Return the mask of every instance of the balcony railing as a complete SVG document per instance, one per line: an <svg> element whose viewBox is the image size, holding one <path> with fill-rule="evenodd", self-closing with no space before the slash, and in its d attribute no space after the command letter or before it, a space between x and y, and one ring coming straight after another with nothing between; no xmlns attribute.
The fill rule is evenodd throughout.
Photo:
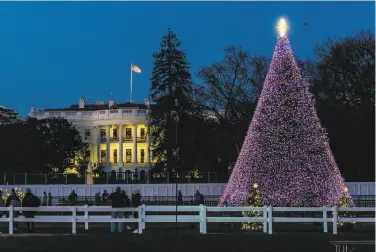
<svg viewBox="0 0 376 252"><path fill-rule="evenodd" d="M105 143L107 139L105 137L101 137L101 143Z"/></svg>
<svg viewBox="0 0 376 252"><path fill-rule="evenodd" d="M149 111L144 109L108 109L110 110L90 111L46 111L30 112L28 116L33 117L40 119L51 117L63 117L67 119L75 120L84 119L96 119L115 118L138 117L142 117L146 119L146 117Z"/></svg>
<svg viewBox="0 0 376 252"><path fill-rule="evenodd" d="M133 136L129 136L131 137L123 137L123 142L129 142L133 141Z"/></svg>
<svg viewBox="0 0 376 252"><path fill-rule="evenodd" d="M109 140L112 142L118 142L119 141L119 137L113 137Z"/></svg>
<svg viewBox="0 0 376 252"><path fill-rule="evenodd" d="M146 137L137 137L137 141L139 142L143 142L146 141Z"/></svg>

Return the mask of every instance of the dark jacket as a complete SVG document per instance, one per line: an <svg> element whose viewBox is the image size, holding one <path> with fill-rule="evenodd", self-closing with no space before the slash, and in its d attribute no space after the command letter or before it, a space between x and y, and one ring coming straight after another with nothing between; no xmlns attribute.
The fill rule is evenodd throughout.
<svg viewBox="0 0 376 252"><path fill-rule="evenodd" d="M133 207L137 207L141 205L141 195L138 193L134 193L136 194L132 194L132 203Z"/></svg>
<svg viewBox="0 0 376 252"><path fill-rule="evenodd" d="M39 207L41 203L40 199L31 193L27 194L26 193L24 199L23 197L22 206L25 207ZM27 215L35 215L35 211L24 211L24 214Z"/></svg>
<svg viewBox="0 0 376 252"><path fill-rule="evenodd" d="M20 207L21 205L20 201L18 197L18 196L15 195L11 195L7 198L6 203L6 207L9 207L11 205L15 207Z"/></svg>
<svg viewBox="0 0 376 252"><path fill-rule="evenodd" d="M113 194L112 192L108 198L109 199L112 201L112 207L116 208L120 208L124 207L125 203L125 199L123 195L122 196L121 192L114 192Z"/></svg>

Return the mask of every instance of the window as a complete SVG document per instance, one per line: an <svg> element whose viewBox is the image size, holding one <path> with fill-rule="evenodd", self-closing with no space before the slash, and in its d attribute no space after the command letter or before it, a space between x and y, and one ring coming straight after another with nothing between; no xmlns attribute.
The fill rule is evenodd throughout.
<svg viewBox="0 0 376 252"><path fill-rule="evenodd" d="M145 149L141 149L141 163L145 163Z"/></svg>
<svg viewBox="0 0 376 252"><path fill-rule="evenodd" d="M131 128L126 128L126 140L131 140L132 139Z"/></svg>
<svg viewBox="0 0 376 252"><path fill-rule="evenodd" d="M90 129L85 129L85 133L84 140L90 140Z"/></svg>
<svg viewBox="0 0 376 252"><path fill-rule="evenodd" d="M114 163L117 163L117 149L114 149L113 153Z"/></svg>
<svg viewBox="0 0 376 252"><path fill-rule="evenodd" d="M132 161L131 160L132 154L132 150L130 149L126 149L126 163L131 163Z"/></svg>
<svg viewBox="0 0 376 252"><path fill-rule="evenodd" d="M101 163L106 163L106 150L101 150Z"/></svg>
<svg viewBox="0 0 376 252"><path fill-rule="evenodd" d="M106 129L101 129L101 139L104 140L106 139Z"/></svg>
<svg viewBox="0 0 376 252"><path fill-rule="evenodd" d="M145 128L141 128L140 133L140 137L141 139L145 139L146 135L145 132Z"/></svg>
<svg viewBox="0 0 376 252"><path fill-rule="evenodd" d="M113 138L115 138L115 140L118 136L118 130L119 129L115 128L113 130Z"/></svg>

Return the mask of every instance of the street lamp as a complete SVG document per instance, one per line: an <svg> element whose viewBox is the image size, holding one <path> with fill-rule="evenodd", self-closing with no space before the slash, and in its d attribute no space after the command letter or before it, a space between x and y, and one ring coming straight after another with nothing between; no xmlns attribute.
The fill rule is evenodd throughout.
<svg viewBox="0 0 376 252"><path fill-rule="evenodd" d="M178 131L179 115L182 111L182 107L180 104L180 109L178 113L176 110L172 111L172 115L175 121L175 149L173 155L174 153L175 163L175 180L176 192L175 190L176 196L176 231L178 228L177 219L178 197L178 167L179 157L178 138ZM175 99L175 105L176 109L179 105L178 99Z"/></svg>

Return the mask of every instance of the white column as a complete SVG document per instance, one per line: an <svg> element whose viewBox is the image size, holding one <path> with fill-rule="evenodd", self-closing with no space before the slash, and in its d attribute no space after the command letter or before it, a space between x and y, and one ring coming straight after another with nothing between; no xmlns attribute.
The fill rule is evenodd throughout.
<svg viewBox="0 0 376 252"><path fill-rule="evenodd" d="M146 131L147 137L146 141L147 147L147 168L150 169L151 167L151 157L150 153L151 155L150 148L150 139L149 128L147 128L147 133Z"/></svg>
<svg viewBox="0 0 376 252"><path fill-rule="evenodd" d="M119 159L119 163L118 167L121 168L124 166L123 161L123 133L122 135L123 129L123 124L119 125L118 126L119 142L119 153L118 151Z"/></svg>
<svg viewBox="0 0 376 252"><path fill-rule="evenodd" d="M110 125L107 125L106 128L106 165L109 165L110 163Z"/></svg>
<svg viewBox="0 0 376 252"><path fill-rule="evenodd" d="M137 124L134 124L133 127L134 136L133 137L133 166L136 167L138 166L137 157Z"/></svg>
<svg viewBox="0 0 376 252"><path fill-rule="evenodd" d="M101 153L100 149L101 139L101 135L100 126L98 125L97 127L96 125L95 132L97 136L96 138L97 142L96 146L97 148L97 164L98 166L101 160Z"/></svg>

